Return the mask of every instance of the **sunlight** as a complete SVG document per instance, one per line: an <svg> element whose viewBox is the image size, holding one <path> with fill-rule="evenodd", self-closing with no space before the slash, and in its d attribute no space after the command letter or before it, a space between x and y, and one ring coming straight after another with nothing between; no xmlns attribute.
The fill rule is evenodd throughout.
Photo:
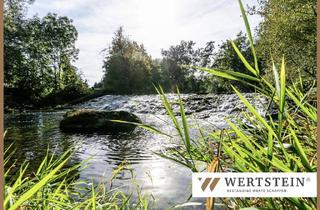
<svg viewBox="0 0 320 210"><path fill-rule="evenodd" d="M174 1L166 0L140 0L138 4L137 17L137 23L140 27L137 27L136 34L139 39L143 40L146 46L150 46L159 45L159 47L163 47L163 43L170 43L178 38L175 37L179 34L178 33L174 33L177 29L179 25L178 20L178 8ZM157 40L157 43L154 41Z"/></svg>
<svg viewBox="0 0 320 210"><path fill-rule="evenodd" d="M214 209L316 209L316 195L317 147L317 95L316 35L317 1L241 0L43 0L5 0L3 19L4 30L3 37L3 127L4 133L3 181L3 208L8 210L44 208L65 209Z"/></svg>

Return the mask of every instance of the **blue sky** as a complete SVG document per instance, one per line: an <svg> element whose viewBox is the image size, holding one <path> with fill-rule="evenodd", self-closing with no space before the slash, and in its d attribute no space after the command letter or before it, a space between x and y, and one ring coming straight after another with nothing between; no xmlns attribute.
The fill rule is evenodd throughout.
<svg viewBox="0 0 320 210"><path fill-rule="evenodd" d="M27 15L32 16L36 14L41 17L45 15L49 12L54 12L60 15L64 15L72 18L79 34L76 45L80 50L79 59L75 64L83 73L90 85L100 80L103 74L102 64L103 56L101 51L111 43L113 34L119 26L123 26L126 34L138 42L143 43L148 52L153 58L161 57L161 49L165 49L172 45L178 44L182 40L192 40L196 42L198 46L202 46L209 41L215 41L218 43L224 40L234 37L241 30L245 30L240 13L238 0L129 0L37 0L30 7ZM252 29L256 27L261 19L257 16L250 16L249 19ZM256 3L256 0L243 0L244 4L252 5Z"/></svg>

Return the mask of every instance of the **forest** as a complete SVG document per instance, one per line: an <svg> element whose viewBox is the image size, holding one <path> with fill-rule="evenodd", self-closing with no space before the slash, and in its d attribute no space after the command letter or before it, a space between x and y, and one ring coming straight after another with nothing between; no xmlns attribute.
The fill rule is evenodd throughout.
<svg viewBox="0 0 320 210"><path fill-rule="evenodd" d="M208 41L206 45L199 48L195 47L196 43L191 40L184 40L168 49L161 49L162 58L152 58L142 44L130 39L121 25L114 35L112 44L104 49L104 75L100 82L96 82L91 89L81 73L73 63L77 58L79 51L75 46L78 35L77 30L70 18L51 13L42 18L35 16L31 18L26 17L27 8L34 1L22 0L5 0L5 38L4 44L5 56L5 92L7 103L16 102L32 107L53 106L66 103L101 90L105 94L148 94L155 93L154 85L161 85L166 92L175 92L177 86L180 91L186 93L227 93L231 91L230 84L235 85L245 92L253 92L252 88L243 83L228 82L224 79L202 72L197 71L191 66L198 66L226 71L232 70L242 73L246 71L245 66L238 57L231 45L230 40L226 40L217 45L216 40ZM316 77L316 63L314 59L316 52L316 19L315 0L301 1L268 1L260 0L258 6L248 8L249 14L258 14L264 19L255 31L254 45L259 56L257 62L264 70L263 75L267 78L272 78L272 67L268 64L270 59L277 59L283 56L287 58L289 80L295 80L298 75L302 76L306 85ZM233 41L237 45L240 52L247 58L249 63L253 62L250 46L245 33L240 31ZM279 7L284 3L286 7Z"/></svg>
<svg viewBox="0 0 320 210"><path fill-rule="evenodd" d="M43 17L27 15L28 10L37 0L5 0L4 25L4 78L5 108L4 159L5 179L3 207L10 210L23 209L136 209L140 210L155 209L248 209L313 210L317 207L316 190L317 154L317 95L316 66L317 0L257 0L255 6L243 4L242 0L235 0L242 23L241 29L232 39L218 40L206 40L201 47L194 40L183 40L161 50L161 56L157 58L151 56L143 42L138 42L126 32L126 28L117 24L112 38L105 40L105 46L101 46L103 77L91 87L83 74L75 64L81 52L76 46L80 34L71 18L50 12ZM240 194L232 198L196 197L192 188L194 181L199 181L198 190L214 192L217 182L199 177L192 180L192 174L201 172L216 173L282 173L278 178L287 173L306 177L306 186L290 186L295 192L294 196L266 197L289 186L255 186L252 191L256 197L242 197L247 189L241 184ZM260 15L261 21L256 28L251 28L250 21L253 15ZM168 2L153 0L167 9ZM207 5L215 5L215 1L208 0ZM186 8L185 1L180 1L180 6ZM113 1L117 7L120 1ZM209 20L218 25L217 20Z"/></svg>

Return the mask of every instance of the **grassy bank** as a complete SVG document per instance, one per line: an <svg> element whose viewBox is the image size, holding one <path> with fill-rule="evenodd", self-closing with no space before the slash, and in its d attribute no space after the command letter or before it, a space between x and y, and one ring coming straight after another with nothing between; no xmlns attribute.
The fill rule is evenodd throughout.
<svg viewBox="0 0 320 210"><path fill-rule="evenodd" d="M254 107L237 88L232 86L235 93L247 109L236 119L225 119L229 126L226 130L206 130L200 127L189 124L182 100L177 101L180 107L180 118L176 117L162 88L157 89L160 97L177 135L165 134L172 138L179 138L180 146L170 148L158 153L161 157L169 159L195 172L202 171L205 164L207 172L316 172L317 159L316 154L317 143L316 138L317 114L314 92L316 81L306 86L301 76L294 82L288 81L285 58L279 63L270 62L272 67L273 77L272 82L263 76L262 77L250 28L243 5L239 0L254 62L249 62L241 53L236 44L231 40L230 44L247 69L247 74L234 71L221 71L217 69L201 68L194 66L192 67L218 77L238 83L244 83L269 100L268 105L262 113ZM138 190L138 199L133 201L130 194L124 193L116 189L107 188L104 183L95 185L86 180L78 180L78 176L81 170L85 169L88 163L84 162L68 167L64 167L72 155L72 150L57 157L49 152L36 171L31 174L26 174L28 164L24 163L14 172L15 166L10 164L14 153L5 152L6 181L5 188L4 208L9 210L22 209L150 209L150 197L142 195ZM316 208L316 198L246 198L224 199L217 201L213 198L207 198L207 209L214 209L216 202L222 203L228 209L277 209L281 210L292 209L312 210ZM105 94L98 92L72 102L71 104L77 103ZM153 127L138 124L144 128L162 134L164 133ZM190 133L191 129L197 130L198 134L195 139ZM276 116L271 110L277 109Z"/></svg>
<svg viewBox="0 0 320 210"><path fill-rule="evenodd" d="M149 209L151 202L150 196L141 194L139 187L137 186L137 192L133 192L138 195L134 200L132 197L133 193L123 192L119 189L110 187L114 178L125 166L124 164L119 166L114 172L108 183L103 182L96 184L87 180L83 180L79 179L79 173L88 166L88 160L68 167L66 165L74 153L70 150L61 155L49 154L49 151L36 171L27 174L28 168L28 163L24 162L18 169L16 169L14 157L14 152L9 148L5 152L5 186L4 209L12 210L21 209L31 210L44 209L86 209L90 210L101 209Z"/></svg>
<svg viewBox="0 0 320 210"><path fill-rule="evenodd" d="M301 77L295 82L286 81L286 66L285 59L278 65L271 61L274 80L270 81L261 76L250 28L242 2L239 1L249 40L252 54L254 58L254 63L250 64L232 41L230 43L240 59L248 69L246 74L233 71L222 71L215 69L193 67L199 70L207 72L218 77L252 86L257 92L269 100L269 106L261 114L234 86L233 89L247 109L238 119L226 119L230 129L208 131L198 127L194 127L187 123L183 102L179 99L181 121L174 115L170 104L161 88L157 89L167 112L170 117L180 139L181 147L167 150L158 155L174 161L188 168L194 172L202 171L199 162L207 164L207 172L316 172L316 150L317 146L316 137L316 127L317 123L316 104L314 93L316 82L306 87ZM259 198L245 199L237 198L232 201L228 199L222 200L226 207L239 208L278 209L301 209L310 210L316 208L316 198ZM214 209L214 198L207 198L207 209ZM190 138L190 128L198 130L198 139ZM277 110L277 115L271 114L271 107Z"/></svg>

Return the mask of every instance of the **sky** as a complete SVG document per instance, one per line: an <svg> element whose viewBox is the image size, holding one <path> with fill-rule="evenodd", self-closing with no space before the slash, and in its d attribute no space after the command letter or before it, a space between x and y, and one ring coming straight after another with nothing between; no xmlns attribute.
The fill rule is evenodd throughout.
<svg viewBox="0 0 320 210"><path fill-rule="evenodd" d="M75 46L80 50L79 57L75 64L83 74L90 85L101 80L103 73L102 65L103 57L102 50L109 46L115 31L122 25L125 32L132 39L139 43L143 43L148 53L154 58L161 58L161 49L166 49L173 45L179 44L181 40L194 40L199 48L209 41L216 41L217 44L226 39L234 38L239 31L245 31L245 28L237 0L125 0L37 0L28 8L28 16L38 15L42 17L51 12L71 18L78 31L78 39ZM249 16L249 21L253 30L260 21L260 16ZM256 0L243 0L243 3L250 6L256 4Z"/></svg>

